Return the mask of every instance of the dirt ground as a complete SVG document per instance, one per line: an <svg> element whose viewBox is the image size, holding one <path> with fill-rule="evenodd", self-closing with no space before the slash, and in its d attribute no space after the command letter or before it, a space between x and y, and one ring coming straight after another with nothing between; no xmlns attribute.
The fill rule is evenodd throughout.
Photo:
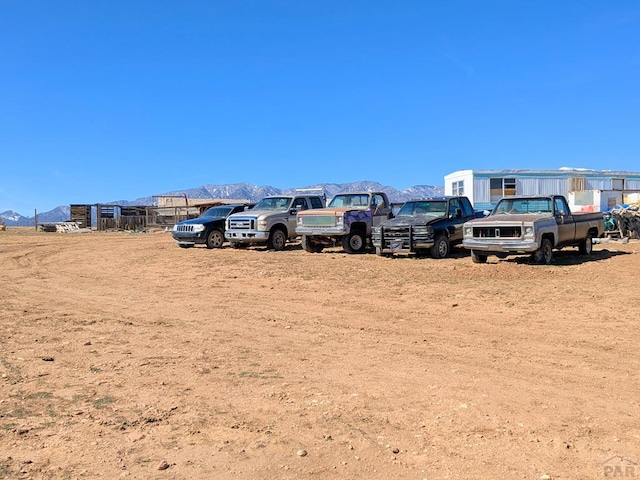
<svg viewBox="0 0 640 480"><path fill-rule="evenodd" d="M294 244L284 251L178 248L167 232L142 234L114 233L60 234L13 228L0 234L0 479L130 478L135 479L582 479L640 472L640 416L638 334L640 242L598 244L590 258L578 256L574 249L558 252L554 266L533 266L525 260L491 258L486 265L473 264L464 250L445 260L348 255L337 249L309 255Z"/></svg>

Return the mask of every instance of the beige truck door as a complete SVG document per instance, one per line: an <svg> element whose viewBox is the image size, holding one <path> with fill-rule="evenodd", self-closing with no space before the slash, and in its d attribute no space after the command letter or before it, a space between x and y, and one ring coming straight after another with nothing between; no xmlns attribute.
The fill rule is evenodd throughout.
<svg viewBox="0 0 640 480"><path fill-rule="evenodd" d="M309 207L306 197L296 197L293 202L287 220L287 226L289 238L295 236L295 229L297 225L297 218L296 214L300 211L307 210Z"/></svg>
<svg viewBox="0 0 640 480"><path fill-rule="evenodd" d="M563 197L554 197L554 206L556 222L558 226L558 246L570 244L574 241L576 232L576 227L574 219L569 210L567 203Z"/></svg>

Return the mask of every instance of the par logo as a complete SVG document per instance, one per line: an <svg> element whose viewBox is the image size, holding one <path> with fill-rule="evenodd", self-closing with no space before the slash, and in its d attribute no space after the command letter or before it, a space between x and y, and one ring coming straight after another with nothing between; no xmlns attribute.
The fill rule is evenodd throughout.
<svg viewBox="0 0 640 480"><path fill-rule="evenodd" d="M604 478L636 478L637 470L637 460L635 457L629 456L616 455L605 460L602 465L602 470Z"/></svg>

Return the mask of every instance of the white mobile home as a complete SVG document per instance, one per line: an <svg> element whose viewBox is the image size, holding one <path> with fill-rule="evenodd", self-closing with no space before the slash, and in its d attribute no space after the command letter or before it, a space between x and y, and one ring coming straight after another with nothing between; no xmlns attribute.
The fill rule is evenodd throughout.
<svg viewBox="0 0 640 480"><path fill-rule="evenodd" d="M466 195L470 199L476 210L491 209L502 196L523 195L545 195L558 194L566 196L573 211L604 211L623 203L637 203L640 196L640 172L632 172L562 168L557 170L461 170L450 173L444 177L445 195Z"/></svg>

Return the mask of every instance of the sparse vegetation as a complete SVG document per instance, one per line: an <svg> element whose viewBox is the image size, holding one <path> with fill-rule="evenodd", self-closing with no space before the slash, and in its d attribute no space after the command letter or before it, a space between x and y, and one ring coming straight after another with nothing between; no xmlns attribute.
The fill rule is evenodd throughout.
<svg viewBox="0 0 640 480"><path fill-rule="evenodd" d="M105 396L98 399L93 402L94 407L98 409L102 409L103 408L109 404L116 402L115 398L109 396Z"/></svg>

